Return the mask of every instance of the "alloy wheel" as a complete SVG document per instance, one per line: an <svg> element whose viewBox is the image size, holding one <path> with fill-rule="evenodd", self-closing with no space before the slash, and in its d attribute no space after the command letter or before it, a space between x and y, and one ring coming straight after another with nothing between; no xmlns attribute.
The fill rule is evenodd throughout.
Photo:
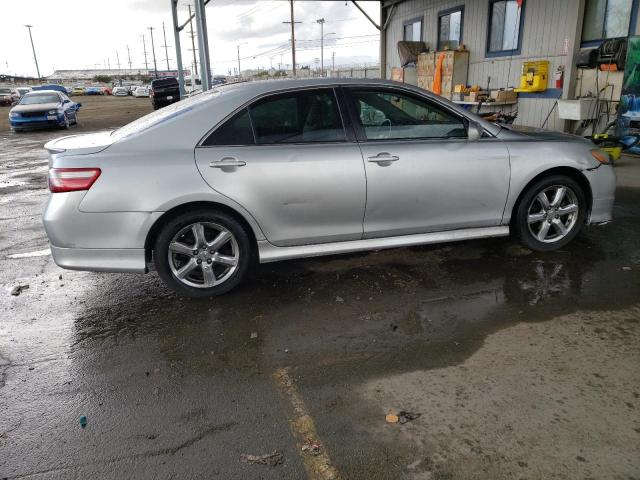
<svg viewBox="0 0 640 480"><path fill-rule="evenodd" d="M199 288L209 288L223 283L231 277L238 267L240 251L237 240L231 231L221 225L210 222L197 222L185 226L174 236L169 244L168 253L169 266L175 278L182 283L189 286Z"/></svg>
<svg viewBox="0 0 640 480"><path fill-rule="evenodd" d="M539 241L545 243L554 243L564 238L575 228L579 215L579 205L576 193L566 185L552 185L540 191L532 200L527 211L527 222L530 234Z"/></svg>

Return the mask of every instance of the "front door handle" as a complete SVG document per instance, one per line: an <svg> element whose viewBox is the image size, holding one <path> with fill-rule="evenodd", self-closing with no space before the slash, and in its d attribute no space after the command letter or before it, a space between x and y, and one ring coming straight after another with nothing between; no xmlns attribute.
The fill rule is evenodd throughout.
<svg viewBox="0 0 640 480"><path fill-rule="evenodd" d="M236 159L235 157L225 157L217 161L213 161L208 165L212 168L238 167L245 166L247 162Z"/></svg>
<svg viewBox="0 0 640 480"><path fill-rule="evenodd" d="M389 164L392 162L398 161L399 157L386 152L381 152L374 156L368 157L368 161L380 164Z"/></svg>

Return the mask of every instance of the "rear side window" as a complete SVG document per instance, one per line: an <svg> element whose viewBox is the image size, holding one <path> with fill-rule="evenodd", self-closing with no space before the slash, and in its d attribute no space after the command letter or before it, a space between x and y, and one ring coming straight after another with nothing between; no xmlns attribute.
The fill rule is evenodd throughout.
<svg viewBox="0 0 640 480"><path fill-rule="evenodd" d="M256 143L263 144L322 142L345 141L345 134L335 96L332 89L318 89L310 91L294 92L269 97L258 101L250 107L250 111L256 138Z"/></svg>
<svg viewBox="0 0 640 480"><path fill-rule="evenodd" d="M215 130L212 134L208 136L202 144L204 146L242 145L252 145L255 143L247 108L243 109Z"/></svg>

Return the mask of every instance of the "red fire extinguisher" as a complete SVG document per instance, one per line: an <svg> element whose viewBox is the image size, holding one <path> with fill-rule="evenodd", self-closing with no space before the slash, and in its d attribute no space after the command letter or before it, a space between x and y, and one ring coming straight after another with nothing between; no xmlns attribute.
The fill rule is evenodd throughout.
<svg viewBox="0 0 640 480"><path fill-rule="evenodd" d="M562 89L563 87L564 73L564 66L560 65L558 67L556 71L555 78L555 88L558 89Z"/></svg>

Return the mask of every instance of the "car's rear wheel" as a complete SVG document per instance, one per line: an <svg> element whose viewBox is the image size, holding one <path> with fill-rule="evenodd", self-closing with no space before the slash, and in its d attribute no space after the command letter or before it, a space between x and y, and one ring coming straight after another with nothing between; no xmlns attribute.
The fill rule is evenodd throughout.
<svg viewBox="0 0 640 480"><path fill-rule="evenodd" d="M248 235L241 224L230 215L212 210L199 210L182 214L168 221L161 230L155 242L154 257L156 268L161 278L176 292L193 297L205 297L226 293L240 283L247 272L251 261L251 243Z"/></svg>
<svg viewBox="0 0 640 480"><path fill-rule="evenodd" d="M537 251L550 251L563 247L576 237L584 224L587 211L587 203L583 189L574 179L563 175L554 175L540 180L530 187L525 193L519 203L514 220L515 231L518 237L525 246Z"/></svg>
<svg viewBox="0 0 640 480"><path fill-rule="evenodd" d="M68 129L70 126L70 122L67 114L65 112L64 117L64 121L61 127L61 128L66 129Z"/></svg>

